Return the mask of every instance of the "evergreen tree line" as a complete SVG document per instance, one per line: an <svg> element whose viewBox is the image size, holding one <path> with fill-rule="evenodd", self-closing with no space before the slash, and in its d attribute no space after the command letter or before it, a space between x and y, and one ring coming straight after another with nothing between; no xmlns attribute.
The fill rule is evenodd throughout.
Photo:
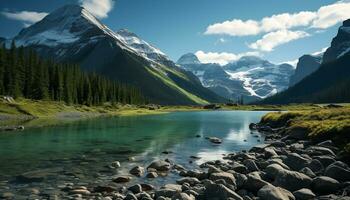
<svg viewBox="0 0 350 200"><path fill-rule="evenodd" d="M77 65L69 64L59 64L52 61L42 60L33 50L20 47L18 49L13 41L10 49L6 49L5 46L0 47L0 94L5 95L12 96L16 98L21 97L39 100L46 100L63 101L69 104L100 105L105 102L129 104L144 104L145 100L140 91L136 88L115 82L94 73L83 72Z"/></svg>

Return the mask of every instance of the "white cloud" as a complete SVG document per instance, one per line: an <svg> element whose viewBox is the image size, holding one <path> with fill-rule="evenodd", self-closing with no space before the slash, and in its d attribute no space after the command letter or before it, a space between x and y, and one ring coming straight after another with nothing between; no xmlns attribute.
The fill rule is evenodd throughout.
<svg viewBox="0 0 350 200"><path fill-rule="evenodd" d="M262 51L267 51L267 52L275 50L273 49L278 46L289 42L295 40L309 36L309 34L303 31L294 31L284 30L280 30L278 31L268 33L261 38L263 39L260 39L255 42L248 45L250 48Z"/></svg>
<svg viewBox="0 0 350 200"><path fill-rule="evenodd" d="M237 19L235 19L231 21L227 21L220 23L218 23L208 26L206 32L204 33L208 35L213 34L224 34L234 36L240 36L255 35L259 33L260 31L258 22L257 22L253 20L244 21Z"/></svg>
<svg viewBox="0 0 350 200"><path fill-rule="evenodd" d="M317 12L317 17L313 22L312 27L315 28L325 29L335 25L340 22L350 18L350 2L348 1L341 1L334 4L326 6L321 7Z"/></svg>
<svg viewBox="0 0 350 200"><path fill-rule="evenodd" d="M350 1L346 0L338 1L333 4L320 7L317 11L303 11L296 13L286 13L278 14L266 17L259 20L248 20L234 19L230 21L225 21L220 23L216 23L208 26L204 34L210 35L215 34L223 34L233 36L240 36L257 35L261 33L268 33L273 31L296 28L301 27L321 29L325 29L335 25L340 22L346 19L350 18Z"/></svg>
<svg viewBox="0 0 350 200"><path fill-rule="evenodd" d="M96 17L101 19L104 18L108 17L108 13L113 9L114 4L113 0L80 0L82 7L84 7L86 9Z"/></svg>
<svg viewBox="0 0 350 200"><path fill-rule="evenodd" d="M239 59L244 56L260 56L262 55L258 52L247 52L238 54L223 52L220 53L216 52L209 52L197 51L195 54L202 63L216 63L222 65L222 66Z"/></svg>
<svg viewBox="0 0 350 200"><path fill-rule="evenodd" d="M23 22L25 26L27 26L39 21L45 17L48 13L42 12L27 11L11 12L4 11L0 13L9 19L16 20Z"/></svg>

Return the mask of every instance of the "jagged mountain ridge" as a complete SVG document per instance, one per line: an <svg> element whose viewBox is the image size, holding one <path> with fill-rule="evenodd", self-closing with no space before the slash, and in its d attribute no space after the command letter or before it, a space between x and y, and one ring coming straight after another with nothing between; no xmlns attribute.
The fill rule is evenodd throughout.
<svg viewBox="0 0 350 200"><path fill-rule="evenodd" d="M107 76L112 79L138 87L151 102L162 104L189 104L213 102L219 102L224 100L209 90L203 87L194 75L181 69L168 59L164 53L149 44L130 32L123 30L116 33L103 24L85 9L77 5L67 5L56 10L35 24L22 30L14 39L17 45L33 48L44 58L50 58L60 62L78 63L85 70L95 72Z"/></svg>
<svg viewBox="0 0 350 200"><path fill-rule="evenodd" d="M272 95L285 89L288 87L289 77L292 73L294 69L291 65L286 64L276 65L255 56L249 56L243 57L237 61L221 67L219 64L206 64L200 63L197 57L193 54L186 54L180 58L177 63L185 69L195 74L201 81L203 85L220 95L234 100L242 96L248 102L255 101L266 97Z"/></svg>
<svg viewBox="0 0 350 200"><path fill-rule="evenodd" d="M321 55L303 55L303 56L299 58L296 68L295 72L290 78L289 86L291 87L292 86L299 82L306 77L315 71L319 68L322 62L322 58L323 54L319 54Z"/></svg>
<svg viewBox="0 0 350 200"><path fill-rule="evenodd" d="M350 27L350 20L346 20L339 29L337 35L333 39L330 47L326 51L323 56L323 61L318 69L287 90L264 100L259 103L266 104L276 104L299 103L342 103L350 101L350 67L349 69L350 61L350 54L347 50L348 44L350 44L350 34L344 33L344 27Z"/></svg>

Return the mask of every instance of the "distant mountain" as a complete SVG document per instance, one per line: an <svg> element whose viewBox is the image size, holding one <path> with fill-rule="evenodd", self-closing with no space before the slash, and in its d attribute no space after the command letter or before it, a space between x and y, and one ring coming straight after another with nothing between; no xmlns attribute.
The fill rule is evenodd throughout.
<svg viewBox="0 0 350 200"><path fill-rule="evenodd" d="M350 53L350 19L349 19L345 21L344 21L342 26L339 29L337 35L333 39L331 43L331 45L326 51L324 54L323 59L323 63L326 63L341 57L349 53Z"/></svg>
<svg viewBox="0 0 350 200"><path fill-rule="evenodd" d="M349 102L350 100L350 58L350 54L347 52L346 47L350 42L350 37L346 37L345 31L348 26L350 21L346 20L340 28L337 35L333 40L330 47L328 48L323 57L323 61L320 67L315 71L287 90L264 100L260 103L267 104L275 104L298 103L336 103Z"/></svg>
<svg viewBox="0 0 350 200"><path fill-rule="evenodd" d="M323 53L318 55L303 55L303 56L299 58L295 72L290 78L289 86L291 87L292 86L299 82L307 76L314 72L315 71L320 67L322 60Z"/></svg>
<svg viewBox="0 0 350 200"><path fill-rule="evenodd" d="M137 35L126 30L121 30L115 33L103 24L90 13L82 7L75 5L67 5L56 10L38 22L31 26L22 30L14 39L18 47L20 45L33 48L44 58L50 58L60 62L78 63L84 70L94 72L104 75L114 80L138 87L146 97L153 103L166 104L192 104L224 101L224 99L207 89L203 87L197 77L190 73L178 67L162 52L138 37Z"/></svg>
<svg viewBox="0 0 350 200"><path fill-rule="evenodd" d="M265 98L269 96L273 95L284 90L288 88L289 80L290 76L293 74L294 70L293 66L286 64L281 64L279 65L273 64L266 60L253 56L246 56L233 63L230 63L222 68L230 75L231 80L239 80L243 82L243 86L251 95L260 98Z"/></svg>
<svg viewBox="0 0 350 200"><path fill-rule="evenodd" d="M217 94L226 98L236 100L242 96L247 100L251 99L250 94L243 87L243 82L238 80L239 81L230 79L230 75L226 73L220 65L216 64L207 64L201 63L195 55L191 53L189 53L182 56L176 63L184 69L191 72L198 77L204 87L208 88ZM255 97L251 100L257 100Z"/></svg>
<svg viewBox="0 0 350 200"><path fill-rule="evenodd" d="M243 57L234 63L230 63L224 66L221 66L217 64L202 64L194 54L189 53L182 56L176 63L184 69L190 71L198 77L204 86L210 89L220 95L233 100L243 97L245 102L249 102L258 100L274 94L287 88L290 76L293 72L294 68L290 65L286 64L279 65L275 65L267 61L257 57L251 56Z"/></svg>

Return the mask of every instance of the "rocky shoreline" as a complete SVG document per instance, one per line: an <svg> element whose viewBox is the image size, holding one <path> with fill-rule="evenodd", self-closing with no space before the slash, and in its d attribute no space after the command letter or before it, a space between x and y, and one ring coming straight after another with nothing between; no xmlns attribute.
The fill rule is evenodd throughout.
<svg viewBox="0 0 350 200"><path fill-rule="evenodd" d="M265 144L255 146L248 151L236 152L225 155L222 160L206 162L200 165L198 169L188 170L168 159L153 161L149 166L137 166L130 169L128 174L114 178L110 184L87 186L80 186L70 183L60 186L61 194L52 196L53 199L105 199L148 200L155 199L159 200L172 199L186 200L199 199L213 199L222 200L226 199L249 200L257 199L268 200L345 199L350 199L350 169L347 163L343 162L338 155L339 149L329 140L317 143L307 139L305 133L298 132L293 134L286 134L285 127L274 129L262 124L252 124L248 127L253 131L257 131L265 135ZM178 174L180 178L173 183L167 183L159 188L145 182L131 184L131 180L140 177L144 177L148 179L156 179L162 176L166 176L169 172ZM207 137L208 141L220 146L222 139ZM120 162L116 161L107 166L113 169L121 167ZM1 198L10 199L15 199L12 193L4 193ZM30 182L27 176L21 176L16 178ZM34 193L33 197L41 198Z"/></svg>

